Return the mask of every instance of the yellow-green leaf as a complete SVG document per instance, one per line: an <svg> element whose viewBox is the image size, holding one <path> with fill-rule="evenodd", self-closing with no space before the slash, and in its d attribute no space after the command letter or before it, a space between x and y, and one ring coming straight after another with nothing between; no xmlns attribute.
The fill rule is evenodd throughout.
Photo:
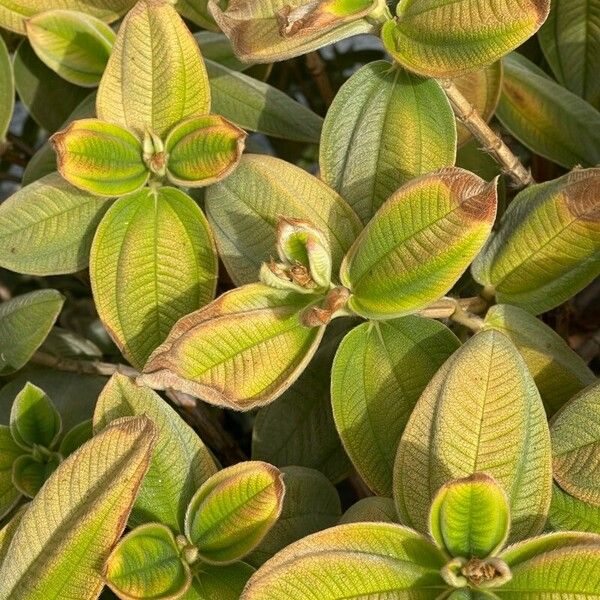
<svg viewBox="0 0 600 600"><path fill-rule="evenodd" d="M0 37L0 147L4 144L7 131L13 114L15 93L15 86L12 62L3 38ZM2 14L0 9L0 19Z"/></svg>
<svg viewBox="0 0 600 600"><path fill-rule="evenodd" d="M398 516L393 499L384 497L370 496L372 497L362 498L350 507L346 511L339 520L339 524L363 522L381 522L398 523Z"/></svg>
<svg viewBox="0 0 600 600"><path fill-rule="evenodd" d="M172 183L185 187L200 187L209 185L227 177L237 165L243 151L246 136L245 132L218 115L207 115L185 121L177 125L169 134L165 143L165 150L167 154L167 176Z"/></svg>
<svg viewBox="0 0 600 600"><path fill-rule="evenodd" d="M396 320L364 323L354 329L344 338L337 352L332 370L331 399L336 426L345 448L362 478L377 495L391 496L394 460L401 435L417 400L428 383L445 361L460 345L455 335L446 327L437 321L416 316L409 316Z"/></svg>
<svg viewBox="0 0 600 600"><path fill-rule="evenodd" d="M150 389L137 386L128 378L119 374L114 374L98 398L94 414L94 429L99 432L115 419L127 416L147 415L155 423L157 430L157 445L148 471L141 486L129 520L130 526L155 521L167 526L174 532L183 533L185 512L189 502L196 491L217 469L209 450L198 436L164 400Z"/></svg>
<svg viewBox="0 0 600 600"><path fill-rule="evenodd" d="M488 473L503 487L509 499L512 519L510 540L515 541L540 532L544 526L550 501L552 479L550 437L541 399L524 361L506 336L496 331L483 331L471 338L444 364L425 389L412 414L399 444L394 473L394 497L401 521L426 533L429 507L437 490L450 480L480 472Z"/></svg>
<svg viewBox="0 0 600 600"><path fill-rule="evenodd" d="M183 318L174 326L165 343L154 352L145 367L140 382L158 389L172 388L189 393L211 403L239 410L247 410L268 403L286 390L303 370L315 351L323 334L324 327L307 327L301 323L300 313L316 300L313 296L277 290L261 284L252 284L227 292L206 307Z"/></svg>
<svg viewBox="0 0 600 600"><path fill-rule="evenodd" d="M10 430L8 426L0 425L0 519L4 518L15 506L21 498L21 494L15 487L12 480L12 470L14 462L25 453L24 449L15 443Z"/></svg>
<svg viewBox="0 0 600 600"><path fill-rule="evenodd" d="M27 504L24 504L13 514L8 522L0 530L0 567L3 562L13 537L16 531L22 517L27 509Z"/></svg>
<svg viewBox="0 0 600 600"><path fill-rule="evenodd" d="M327 113L323 129L320 148L320 166L322 179L343 197L366 223L394 191L412 178L454 164L456 153L456 131L454 115L443 90L436 81L415 76L385 61L376 61L368 64L352 76L340 89Z"/></svg>
<svg viewBox="0 0 600 600"><path fill-rule="evenodd" d="M594 374L587 366L580 356L575 353L557 333L541 321L525 311L514 306L500 304L492 307L486 315L484 328L500 331L509 337L523 357L541 395L547 414L551 416L575 394L596 380Z"/></svg>
<svg viewBox="0 0 600 600"><path fill-rule="evenodd" d="M207 563L195 563L194 568L195 574L191 587L181 600L239 600L242 591L251 575L254 573L255 569L246 563L239 561L229 565L211 565Z"/></svg>
<svg viewBox="0 0 600 600"><path fill-rule="evenodd" d="M165 136L172 127L181 121L193 117L208 114L210 110L210 92L206 70L198 47L193 37L171 4L165 0L140 0L128 14L121 24L113 50L98 90L97 113L99 118L132 129L142 136L148 130L161 137Z"/></svg>
<svg viewBox="0 0 600 600"><path fill-rule="evenodd" d="M600 207L597 200L597 189L600 182L600 168L574 171L556 180L528 187L515 198L503 216L499 226L473 265L473 275L479 283L494 286L498 302L516 305L534 314L539 314L559 305L584 287L600 274Z"/></svg>
<svg viewBox="0 0 600 600"><path fill-rule="evenodd" d="M547 526L556 531L582 531L600 534L600 506L596 506L577 498L564 491L558 485L553 484L552 500L551 502Z"/></svg>
<svg viewBox="0 0 600 600"><path fill-rule="evenodd" d="M278 469L266 463L255 461L248 461L226 468L214 475L203 484L190 502L185 519L185 535L198 550L201 559L212 564L222 564L231 563L241 559L259 544L274 524L281 513L285 490L282 474Z"/></svg>
<svg viewBox="0 0 600 600"><path fill-rule="evenodd" d="M348 306L363 317L378 319L398 317L414 312L443 296L456 282L479 251L489 234L496 214L496 180L489 183L466 171L456 168L447 168L411 181L402 187L382 206L357 239L345 257L341 269L341 282L352 292Z"/></svg>
<svg viewBox="0 0 600 600"><path fill-rule="evenodd" d="M430 77L454 77L489 65L519 46L536 32L547 17L550 6L550 0L491 0L485 3L473 0L404 0L397 5L397 20L385 23L382 30L382 39L387 50L400 64L413 71Z"/></svg>
<svg viewBox="0 0 600 600"><path fill-rule="evenodd" d="M111 52L115 37L114 31L104 22L92 15L77 11L56 9L39 13L26 21L27 36L31 45L38 56L45 64L66 80L79 86L92 87L98 85Z"/></svg>
<svg viewBox="0 0 600 600"><path fill-rule="evenodd" d="M119 421L89 441L60 465L31 503L20 523L0 569L0 579L3 583L0 593L1 600L80 600L84 598L97 598L104 584L102 574L104 562L123 530L139 485L147 469L154 443L155 433L153 424L145 416Z"/></svg>
<svg viewBox="0 0 600 600"><path fill-rule="evenodd" d="M105 216L95 235L90 257L90 271L95 303L100 317L117 344L135 367L141 368L153 350L164 341L174 323L180 318L206 304L214 297L217 273L217 259L211 232L202 212L189 196L174 188L164 187L154 191L146 189L118 200Z"/></svg>

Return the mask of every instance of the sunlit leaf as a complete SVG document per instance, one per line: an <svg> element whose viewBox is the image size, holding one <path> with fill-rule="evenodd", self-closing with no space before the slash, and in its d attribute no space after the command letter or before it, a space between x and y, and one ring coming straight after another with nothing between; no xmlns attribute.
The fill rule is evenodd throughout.
<svg viewBox="0 0 600 600"><path fill-rule="evenodd" d="M0 37L0 81L2 84L0 88L0 147L5 141L5 137L12 117L14 106L14 98L15 94L13 68L11 60L4 39ZM0 19L2 14L0 7Z"/></svg>
<svg viewBox="0 0 600 600"><path fill-rule="evenodd" d="M12 481L12 470L14 462L25 453L24 449L15 443L9 428L4 425L0 425L0 518L2 518L10 512L17 503L21 497L21 493L15 487Z"/></svg>
<svg viewBox="0 0 600 600"><path fill-rule="evenodd" d="M359 522L383 522L398 523L398 517L393 499L381 497L373 496L372 497L362 498L357 502L347 509L340 519L339 524Z"/></svg>
<svg viewBox="0 0 600 600"><path fill-rule="evenodd" d="M0 530L0 566L3 562L13 537L21 520L22 517L27 509L27 505L25 504L18 509L11 517L9 521Z"/></svg>
<svg viewBox="0 0 600 600"><path fill-rule="evenodd" d="M591 532L600 534L600 506L596 506L575 497L562 490L557 484L553 485L552 499L549 512L547 525L552 529L558 531L566 531L570 530Z"/></svg>

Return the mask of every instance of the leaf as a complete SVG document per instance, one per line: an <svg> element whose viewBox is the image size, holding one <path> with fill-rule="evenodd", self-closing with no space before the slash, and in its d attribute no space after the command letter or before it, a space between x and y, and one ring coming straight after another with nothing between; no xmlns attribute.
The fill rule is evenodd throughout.
<svg viewBox="0 0 600 600"><path fill-rule="evenodd" d="M334 425L330 396L330 375L333 358L340 341L356 322L349 319L335 319L328 325L321 343L309 365L293 385L274 402L260 409L254 423L252 441L252 459L265 461L279 467L294 465L320 470L333 484L339 482L349 474L351 466Z"/></svg>
<svg viewBox="0 0 600 600"><path fill-rule="evenodd" d="M338 526L309 536L289 546L260 568L250 580L240 600L287 600L292 589L294 600L338 600L342 598L412 598L420 600L435 600L446 587L439 572L445 562L443 554L426 539L413 531L395 524L381 523L359 523Z"/></svg>
<svg viewBox="0 0 600 600"><path fill-rule="evenodd" d="M8 549L22 517L27 509L27 505L26 504L17 509L8 522L0 530L0 565L2 565Z"/></svg>
<svg viewBox="0 0 600 600"><path fill-rule="evenodd" d="M362 498L348 508L339 521L340 524L363 522L381 522L398 523L398 518L394 503L391 498L387 498L372 496L373 497Z"/></svg>
<svg viewBox="0 0 600 600"><path fill-rule="evenodd" d="M102 568L110 550L122 533L138 487L147 469L154 443L154 427L146 417L139 417L120 421L93 438L63 462L32 501L21 521L0 570L0 575L3 585L0 595L1 600L71 600L97 597L103 585Z"/></svg>
<svg viewBox="0 0 600 600"><path fill-rule="evenodd" d="M186 19L203 28L215 31L218 29L211 13L208 8L208 0L175 0L174 5L178 13Z"/></svg>
<svg viewBox="0 0 600 600"><path fill-rule="evenodd" d="M496 214L496 180L487 183L469 172L456 168L447 168L411 181L394 193L367 225L344 258L340 273L341 281L352 292L347 307L364 317L377 319L398 317L417 311L444 295L456 282L478 252L488 236Z"/></svg>
<svg viewBox="0 0 600 600"><path fill-rule="evenodd" d="M20 100L24 104L31 116L39 125L50 133L55 132L80 103L90 94L90 90L67 82L44 64L37 56L28 42L24 40L17 48L13 61L16 90ZM2 17L2 8L0 4L0 20Z"/></svg>
<svg viewBox="0 0 600 600"><path fill-rule="evenodd" d="M125 600L159 598L167 598L173 600L181 597L190 586L192 577L189 566L182 558L174 536L170 529L162 524L151 523L136 528L123 537L112 551L106 562L105 575L107 584L120 598Z"/></svg>
<svg viewBox="0 0 600 600"><path fill-rule="evenodd" d="M99 19L83 12L56 9L43 12L33 16L25 22L29 42L40 59L50 68L66 80L76 85L91 87L98 85L111 52L115 37L114 31L105 23Z"/></svg>
<svg viewBox="0 0 600 600"><path fill-rule="evenodd" d="M242 71L249 69L250 65L241 61L237 58L230 41L222 32L206 31L201 30L193 34L196 41L200 49L210 75L210 70L211 66L218 67L218 66L225 67L229 70ZM219 114L223 114L217 110L216 111L213 105L213 110Z"/></svg>
<svg viewBox="0 0 600 600"><path fill-rule="evenodd" d="M213 112L222 115L235 124L247 130L260 132L270 136L301 142L318 143L323 122L322 118L309 109L275 87L232 69L229 65L220 64L211 60L205 60L210 83Z"/></svg>
<svg viewBox="0 0 600 600"><path fill-rule="evenodd" d="M540 73L536 67L521 55L511 54L504 59L504 75L502 95L495 114L507 130L533 152L569 169L579 166L590 167L600 164L600 112L577 96Z"/></svg>
<svg viewBox="0 0 600 600"><path fill-rule="evenodd" d="M597 26L600 21L600 3L596 0L555 0L552 5L549 17L540 30L538 36L543 53L559 83L586 100L600 111L600 82L596 74L600 71L600 31Z"/></svg>
<svg viewBox="0 0 600 600"><path fill-rule="evenodd" d="M514 306L498 304L492 307L487 313L485 319L485 329L494 329L507 335L522 355L541 395L547 414L551 416L575 394L597 379L582 359L567 344L559 335L541 321L523 310Z"/></svg>
<svg viewBox="0 0 600 600"><path fill-rule="evenodd" d="M0 519L4 518L16 505L21 498L21 494L15 487L12 481L12 470L14 462L26 452L20 446L16 444L11 434L9 427L0 424Z"/></svg>
<svg viewBox="0 0 600 600"><path fill-rule="evenodd" d="M239 561L230 565L210 565L206 563L197 563L193 566L196 573L190 589L180 600L239 600L240 596L247 581L254 572L254 568L240 561Z"/></svg>
<svg viewBox="0 0 600 600"><path fill-rule="evenodd" d="M206 200L207 215L215 234L218 250L227 270L236 285L257 281L261 264L275 255L276 226L280 216L296 218L312 222L327 238L333 257L333 272L337 272L344 256L361 230L361 225L357 216L339 195L318 179L295 166L273 157L246 154L242 158L236 171L226 180L210 187L207 191Z"/></svg>
<svg viewBox="0 0 600 600"><path fill-rule="evenodd" d="M547 526L555 531L568 530L584 531L594 533L600 533L600 506L595 506L567 493L554 483L551 502Z"/></svg>
<svg viewBox="0 0 600 600"><path fill-rule="evenodd" d="M11 299L0 304L0 369L0 375L5 375L18 370L26 364L48 334L62 308L64 297L56 290L47 289L31 292Z"/></svg>
<svg viewBox="0 0 600 600"><path fill-rule="evenodd" d="M227 177L237 165L244 148L246 133L218 115L207 115L182 122L173 128L165 141L165 150L168 154L167 175L172 183L185 187L199 187L209 185Z"/></svg>
<svg viewBox="0 0 600 600"><path fill-rule="evenodd" d="M93 437L92 419L88 419L71 428L65 435L61 441L59 449L60 454L64 457L68 456Z"/></svg>
<svg viewBox="0 0 600 600"><path fill-rule="evenodd" d="M61 418L50 399L42 389L28 383L16 397L11 412L10 427L12 436L16 443L25 449L32 449L36 444L50 450L57 442L62 430Z"/></svg>
<svg viewBox="0 0 600 600"><path fill-rule="evenodd" d="M203 484L190 502L185 519L185 528L186 536L197 548L201 559L211 564L227 564L241 559L259 544L277 520L281 512L285 491L281 472L270 464L254 461L249 461L226 468L214 475Z"/></svg>
<svg viewBox="0 0 600 600"><path fill-rule="evenodd" d="M384 23L381 34L386 50L402 65L412 71L431 77L454 77L489 65L519 46L535 33L547 17L550 7L550 0L493 0L484 6L471 0L405 0L397 5L398 20Z"/></svg>
<svg viewBox="0 0 600 600"><path fill-rule="evenodd" d="M468 559L473 557L484 558L495 555L504 545L508 536L510 521L510 513L508 500L504 491L493 478L483 473L476 473L470 476L447 483L438 491L430 509L430 530L433 538L439 547L445 550L450 557L463 557Z"/></svg>
<svg viewBox="0 0 600 600"><path fill-rule="evenodd" d="M448 360L433 378L421 396L409 420L399 445L394 470L394 498L401 521L423 532L427 531L427 511L439 487L451 480L480 472L489 474L503 487L509 499L512 518L510 542L541 532L546 519L551 493L551 471L550 440L542 403L532 378L521 356L504 335L494 331L483 331L471 338Z"/></svg>
<svg viewBox="0 0 600 600"><path fill-rule="evenodd" d="M6 135L12 116L14 108L15 85L14 80L13 67L8 50L3 38L0 38L0 81L2 81L2 86L0 89L0 146L2 146L6 139ZM2 16L2 10L0 6L0 20Z"/></svg>
<svg viewBox="0 0 600 600"><path fill-rule="evenodd" d="M375 13L383 12L382 2L378 0L358 0L351 2L340 0L329 0L325 2L308 2L304 0L267 0L263 2L246 2L242 0L232 0L227 3L224 9L218 0L209 0L208 7L218 25L231 41L237 56L244 62L266 62L279 61L310 52L356 34L373 32L377 29ZM375 18L371 20L369 16L372 11Z"/></svg>
<svg viewBox="0 0 600 600"><path fill-rule="evenodd" d="M96 233L90 254L90 273L95 302L98 313L113 339L131 363L137 368L141 368L153 350L164 341L174 323L181 317L203 306L214 297L217 273L217 259L211 232L202 212L189 196L174 188L162 187L155 192L146 189L118 200L106 214Z"/></svg>
<svg viewBox="0 0 600 600"><path fill-rule="evenodd" d="M98 399L94 415L94 429L97 433L119 417L145 415L155 423L157 430L157 446L153 454L149 468L140 489L128 523L134 526L156 520L177 533L182 533L186 509L195 492L217 469L209 450L198 436L164 400L151 390L137 386L128 378L116 373L109 381Z"/></svg>
<svg viewBox="0 0 600 600"><path fill-rule="evenodd" d="M333 363L331 392L333 412L337 429L347 452L358 472L367 484L377 495L391 496L394 461L399 441L414 406L429 381L446 360L460 345L455 335L439 321L414 316L389 321L363 323L350 332L341 343Z"/></svg>
<svg viewBox="0 0 600 600"><path fill-rule="evenodd" d="M316 350L323 334L324 327L307 327L300 322L300 313L316 300L312 296L277 290L261 284L252 284L228 292L204 308L184 317L174 326L165 342L150 357L138 382L159 389L171 388L191 394L213 404L239 410L248 410L268 403L286 390L304 369Z"/></svg>
<svg viewBox="0 0 600 600"><path fill-rule="evenodd" d="M591 282L600 272L600 212L595 191L600 181L600 168L574 171L556 180L528 187L517 196L503 215L500 225L472 266L473 277L480 283L494 286L497 301L518 306L534 314L539 314L559 305Z"/></svg>
<svg viewBox="0 0 600 600"><path fill-rule="evenodd" d="M140 0L127 15L121 24L113 50L98 90L97 113L99 118L133 130L140 136L148 130L162 138L175 125L185 119L208 114L210 110L210 91L205 67L195 40L171 4L165 0Z"/></svg>
<svg viewBox="0 0 600 600"><path fill-rule="evenodd" d="M51 331L41 347L42 352L49 354L58 358L77 358L97 360L102 358L103 354L96 344L78 334L61 327L56 326Z"/></svg>
<svg viewBox="0 0 600 600"><path fill-rule="evenodd" d="M20 493L29 498L33 498L40 490L48 478L56 469L60 463L59 457L54 455L41 462L31 456L26 454L17 458L13 464L12 475L13 483Z"/></svg>
<svg viewBox="0 0 600 600"><path fill-rule="evenodd" d="M596 383L581 391L556 414L551 423L551 430L554 478L562 489L582 500L596 506L600 506L600 384Z"/></svg>
<svg viewBox="0 0 600 600"><path fill-rule="evenodd" d="M308 535L335 525L339 520L341 513L340 500L336 489L324 475L318 471L296 466L290 466L282 469L285 492L281 513L276 522L261 542L245 560L255 566L259 566L286 546Z"/></svg>
<svg viewBox="0 0 600 600"><path fill-rule="evenodd" d="M385 61L376 61L368 64L353 75L340 89L327 113L322 134L319 159L322 179L335 190L353 207L365 224L394 191L414 177L454 164L456 153L456 129L454 115L444 92L436 81L415 76Z"/></svg>

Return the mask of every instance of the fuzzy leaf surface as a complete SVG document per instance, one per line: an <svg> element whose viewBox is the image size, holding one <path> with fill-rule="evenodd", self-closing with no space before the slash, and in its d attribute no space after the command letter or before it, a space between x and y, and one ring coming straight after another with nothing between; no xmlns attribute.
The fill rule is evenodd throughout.
<svg viewBox="0 0 600 600"><path fill-rule="evenodd" d="M600 534L600 506L593 505L567 493L554 483L550 508L547 526L551 529L557 531L581 531Z"/></svg>
<svg viewBox="0 0 600 600"><path fill-rule="evenodd" d="M10 123L14 108L15 88L13 69L12 62L3 38L0 41L0 80L2 83L0 90L0 143L3 143Z"/></svg>

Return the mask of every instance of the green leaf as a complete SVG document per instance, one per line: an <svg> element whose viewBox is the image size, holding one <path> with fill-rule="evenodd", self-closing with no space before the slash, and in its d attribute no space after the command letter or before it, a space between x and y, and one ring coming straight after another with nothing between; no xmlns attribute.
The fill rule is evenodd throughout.
<svg viewBox="0 0 600 600"><path fill-rule="evenodd" d="M1 600L65 600L69 598L97 598L103 586L102 569L110 550L121 535L138 488L149 464L155 436L153 424L145 416L120 421L96 436L63 462L32 501L15 534L5 559L0 568L0 579L3 583L0 595Z"/></svg>
<svg viewBox="0 0 600 600"><path fill-rule="evenodd" d="M58 171L71 184L94 195L107 196L119 196L139 190L148 181L149 171L143 159L141 142L129 131L119 126L96 119L86 119L72 122L67 128L53 135L51 141L57 155Z"/></svg>
<svg viewBox="0 0 600 600"><path fill-rule="evenodd" d="M597 75L600 70L600 30L598 26L600 19L600 2L596 0L555 0L552 4L550 14L547 20L539 31L538 38L545 57L559 83L586 100L600 111L600 80Z"/></svg>
<svg viewBox="0 0 600 600"><path fill-rule="evenodd" d="M212 60L205 60L210 83L213 112L222 115L235 124L247 130L260 132L270 136L301 142L319 143L323 119L308 108L274 87Z"/></svg>
<svg viewBox="0 0 600 600"><path fill-rule="evenodd" d="M259 566L286 546L308 535L335 525L339 520L341 513L341 506L339 497L336 489L324 475L318 471L296 466L290 466L282 469L285 486L285 493L280 517L261 542L245 560L255 566Z"/></svg>
<svg viewBox="0 0 600 600"><path fill-rule="evenodd" d="M62 308L64 297L56 290L47 289L32 292L19 296L0 304L0 347L2 351L0 355L0 375L5 375L18 370L26 364L48 334Z"/></svg>
<svg viewBox="0 0 600 600"><path fill-rule="evenodd" d="M212 184L227 177L237 165L243 151L246 136L245 132L218 115L207 115L182 122L173 128L165 141L165 150L168 154L167 167L167 176L172 183L185 187L200 187Z"/></svg>
<svg viewBox="0 0 600 600"><path fill-rule="evenodd" d="M518 306L534 314L539 314L557 306L586 286L600 273L600 212L595 191L600 181L600 168L574 171L556 180L528 187L515 198L503 216L499 226L471 268L478 283L494 286L497 301Z"/></svg>
<svg viewBox="0 0 600 600"><path fill-rule="evenodd" d="M269 464L256 461L249 461L226 468L214 475L203 484L194 496L188 507L185 520L186 537L197 547L201 559L212 564L230 563L241 559L259 545L281 514L285 490L281 472Z"/></svg>
<svg viewBox="0 0 600 600"><path fill-rule="evenodd" d="M398 517L394 503L391 498L378 497L374 496L372 497L362 498L348 508L339 521L340 524L364 522L381 522L398 523Z"/></svg>
<svg viewBox="0 0 600 600"><path fill-rule="evenodd" d="M416 405L399 444L394 473L394 497L401 521L423 532L427 531L428 509L439 487L451 480L482 471L495 478L505 491L509 499L512 518L510 542L541 532L546 519L551 495L551 473L550 438L541 399L525 363L515 348L503 334L493 331L483 331L471 338L450 358L432 379Z"/></svg>
<svg viewBox="0 0 600 600"><path fill-rule="evenodd" d="M600 506L595 506L565 492L558 485L554 484L547 526L556 531L565 530L571 530L582 531L600 534Z"/></svg>
<svg viewBox="0 0 600 600"><path fill-rule="evenodd" d="M29 455L22 455L14 461L12 473L13 483L20 493L29 498L34 498L49 477L56 469L60 463L58 455L53 455L42 461L38 461L33 457Z"/></svg>
<svg viewBox="0 0 600 600"><path fill-rule="evenodd" d="M402 187L382 206L357 239L343 261L340 275L342 284L349 288L352 294L348 303L349 308L365 318L387 319L405 315L417 311L444 295L456 282L478 252L489 235L496 213L496 180L487 183L469 172L456 168L447 168L411 181Z"/></svg>
<svg viewBox="0 0 600 600"><path fill-rule="evenodd" d="M342 196L355 210L365 224L394 191L412 178L454 164L456 153L456 130L454 114L440 85L434 79L424 79L393 66L387 61L370 62L352 76L341 88L328 111L324 124L320 148L321 178Z"/></svg>
<svg viewBox="0 0 600 600"><path fill-rule="evenodd" d="M233 281L238 285L254 282L258 279L261 264L275 255L276 227L280 216L296 218L311 222L324 234L327 239L332 253L334 274L339 268L343 257L361 230L361 225L357 216L339 195L318 179L295 166L273 157L245 154L236 170L228 179L208 188L206 198L207 215L215 234L219 253Z"/></svg>
<svg viewBox="0 0 600 600"><path fill-rule="evenodd" d="M210 91L205 67L195 40L171 4L165 0L140 0L127 15L121 24L113 50L98 90L97 111L99 118L133 130L141 136L148 130L162 138L175 125L185 119L208 114L210 110Z"/></svg>
<svg viewBox="0 0 600 600"><path fill-rule="evenodd" d="M504 59L504 75L502 95L496 111L496 116L510 133L535 153L569 169L579 166L590 167L600 164L600 112L580 98L541 73L535 66L522 56L516 54L512 54Z"/></svg>
<svg viewBox="0 0 600 600"><path fill-rule="evenodd" d="M239 561L230 565L210 565L206 563L198 563L194 565L195 575L190 589L180 600L238 600L249 578L255 571L253 567Z"/></svg>
<svg viewBox="0 0 600 600"><path fill-rule="evenodd" d="M62 431L62 421L52 402L42 389L28 383L16 397L11 411L10 428L14 441L25 449L30 449L37 445L50 449L54 447Z"/></svg>
<svg viewBox="0 0 600 600"><path fill-rule="evenodd" d="M4 518L14 507L21 498L21 494L15 487L12 480L12 470L14 462L26 452L22 448L16 444L8 427L4 425L0 425L0 519Z"/></svg>
<svg viewBox="0 0 600 600"><path fill-rule="evenodd" d="M397 5L398 20L384 23L381 35L386 49L400 64L413 71L431 77L454 77L489 65L519 46L536 32L547 17L550 6L550 0L493 0L485 5L473 0L404 0Z"/></svg>
<svg viewBox="0 0 600 600"><path fill-rule="evenodd" d="M347 452L360 475L371 489L378 495L391 496L394 461L400 438L416 402L430 380L445 361L460 345L455 335L440 322L416 316L410 316L390 321L363 323L348 334L340 345L333 365L331 391L333 412L337 429Z"/></svg>
<svg viewBox="0 0 600 600"><path fill-rule="evenodd" d="M504 491L493 478L483 473L476 473L470 476L447 483L437 492L430 510L430 532L438 546L446 551L450 557L483 558L494 555L503 547L507 539L510 523L510 513L508 501Z"/></svg>
<svg viewBox="0 0 600 600"><path fill-rule="evenodd" d="M323 334L324 327L308 327L302 324L299 314L314 302L313 296L277 290L261 284L252 284L227 292L206 307L183 318L175 325L165 342L151 356L138 382L158 389L171 388L191 394L213 404L239 410L248 410L268 403L286 390L304 369L316 350Z"/></svg>
<svg viewBox="0 0 600 600"><path fill-rule="evenodd" d="M207 68L210 77L210 70L211 66L221 66L234 71L243 71L252 67L250 65L239 60L236 56L230 41L222 32L206 31L202 31L194 32L194 37L201 50L202 55L205 60ZM222 114L217 109L216 113Z"/></svg>
<svg viewBox="0 0 600 600"><path fill-rule="evenodd" d="M412 598L420 600L435 600L446 587L439 573L445 562L443 554L426 539L413 531L395 524L381 523L359 523L338 526L312 535L289 546L260 568L250 580L240 600L287 600L292 589L294 600L338 600L342 598Z"/></svg>
<svg viewBox="0 0 600 600"><path fill-rule="evenodd" d="M136 528L121 539L112 551L106 562L105 575L108 586L123 600L166 598L175 600L185 594L191 583L192 578L189 566L181 557L174 535L168 527L157 523L150 523Z"/></svg>
<svg viewBox="0 0 600 600"><path fill-rule="evenodd" d="M92 419L88 419L69 429L61 441L59 449L60 454L64 457L68 456L93 437Z"/></svg>
<svg viewBox="0 0 600 600"><path fill-rule="evenodd" d="M128 359L137 368L141 368L153 350L165 340L171 328L178 319L204 305L214 297L217 273L217 259L211 232L202 212L189 196L174 188L164 187L154 191L147 189L119 199L106 214L96 233L90 254L90 272L96 308L111 336Z"/></svg>
<svg viewBox="0 0 600 600"><path fill-rule="evenodd" d="M5 138L12 116L14 108L15 85L12 62L3 38L0 37L0 80L2 83L0 90L0 146L5 142ZM0 19L2 15L0 7Z"/></svg>
<svg viewBox="0 0 600 600"><path fill-rule="evenodd" d="M97 360L102 358L103 354L99 347L94 343L82 336L74 332L55 326L50 332L48 336L40 348L42 352L49 354L58 358L76 358Z"/></svg>
<svg viewBox="0 0 600 600"><path fill-rule="evenodd" d="M94 415L94 431L100 431L115 419L126 416L147 415L157 426L157 445L148 471L140 489L128 523L133 526L156 520L177 533L182 533L186 509L195 492L217 469L209 450L198 436L165 401L153 391L136 385L128 378L116 373L109 381L98 399Z"/></svg>
<svg viewBox="0 0 600 600"><path fill-rule="evenodd" d="M541 395L547 414L551 416L575 394L597 379L585 363L567 344L559 335L541 321L523 310L514 306L498 304L492 307L485 316L485 329L494 329L507 335L522 355Z"/></svg>
<svg viewBox="0 0 600 600"><path fill-rule="evenodd" d="M86 268L89 261L89 251L94 233L111 202L79 190L68 183L56 173L47 176L23 188L0 204L0 266L20 273L36 275L51 275L75 272Z"/></svg>
<svg viewBox="0 0 600 600"><path fill-rule="evenodd" d="M551 423L551 430L554 478L561 488L580 499L600 507L600 383L595 383L579 393L556 414Z"/></svg>
<svg viewBox="0 0 600 600"><path fill-rule="evenodd" d="M50 68L66 80L76 85L91 87L98 85L111 52L115 37L113 30L105 23L99 19L83 12L56 9L39 13L26 21L27 37L32 47L40 59Z"/></svg>
<svg viewBox="0 0 600 600"><path fill-rule="evenodd" d="M215 31L219 30L208 7L208 0L175 0L174 5L178 13L186 19L199 26L205 29Z"/></svg>
<svg viewBox="0 0 600 600"><path fill-rule="evenodd" d="M342 445L334 423L330 398L330 374L334 354L342 338L356 322L349 319L335 319L327 327L321 344L306 369L292 386L276 401L260 409L254 423L252 442L252 459L265 461L279 467L294 465L320 470L331 482L338 483L350 473L351 466Z"/></svg>

